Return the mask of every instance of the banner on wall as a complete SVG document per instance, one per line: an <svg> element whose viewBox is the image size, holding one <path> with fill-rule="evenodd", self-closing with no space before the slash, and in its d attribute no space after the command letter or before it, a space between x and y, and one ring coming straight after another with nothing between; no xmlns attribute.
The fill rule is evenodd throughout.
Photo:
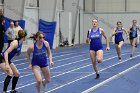
<svg viewBox="0 0 140 93"><path fill-rule="evenodd" d="M10 22L13 21L13 22L16 21L17 21L17 20L13 20L6 17L5 18L5 22L4 27L5 25L5 30L7 30L10 26ZM26 28L25 27L25 20L18 20L19 24L22 29ZM7 37L8 36L4 35L4 42L7 43Z"/></svg>
<svg viewBox="0 0 140 93"><path fill-rule="evenodd" d="M51 50L53 46L54 36L55 31L56 27L56 22L48 22L44 20L40 19L39 22L39 31L46 33L45 34L45 38L47 42L48 40Z"/></svg>

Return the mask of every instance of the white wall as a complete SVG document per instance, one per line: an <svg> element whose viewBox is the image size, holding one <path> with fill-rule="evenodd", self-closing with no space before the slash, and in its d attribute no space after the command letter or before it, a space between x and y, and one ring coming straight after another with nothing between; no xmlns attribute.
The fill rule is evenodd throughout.
<svg viewBox="0 0 140 93"><path fill-rule="evenodd" d="M61 12L60 15L60 21L61 19L60 25L60 29L64 39L65 42L66 38L71 46L72 34L72 13L70 12Z"/></svg>
<svg viewBox="0 0 140 93"><path fill-rule="evenodd" d="M42 19L46 21L53 22L51 21L56 21L57 19L57 15L56 10L58 2L57 1L59 0L39 0L39 19ZM55 49L58 45L58 27L56 27L57 29L56 34L55 32L54 38L53 49Z"/></svg>
<svg viewBox="0 0 140 93"><path fill-rule="evenodd" d="M83 23L83 30L84 28L83 34L83 38L82 42L86 42L85 41L87 34L88 29L92 27L91 24L91 20L94 18L99 18L100 22L100 24L99 22L100 27L104 28L106 33L107 33L107 36L110 36L110 33L112 33L112 26L116 26L116 22L118 21L122 21L124 26L124 28L129 29L127 28L131 25L131 21L134 19L137 19L139 24L140 18L139 19L140 11L140 5L139 7L140 0L85 0L85 5L86 3L85 7L86 9L84 16L83 15L83 20L82 24L80 24L81 27ZM95 7L94 7L94 3L92 6L92 1L95 1ZM94 9L92 8L95 8L95 11L91 11ZM127 43L130 41L126 41ZM105 42L104 40L103 42ZM81 20L82 22L82 19ZM85 24L87 25L84 25Z"/></svg>
<svg viewBox="0 0 140 93"><path fill-rule="evenodd" d="M78 0L65 0L64 4L65 6L64 5L64 10L72 13L72 33L71 31L72 35L73 38L73 33L75 33L75 37L74 44L77 44L78 43L77 36L78 38L78 34L76 34L78 30L78 25L77 24L78 20L77 11L78 13L77 8Z"/></svg>
<svg viewBox="0 0 140 93"><path fill-rule="evenodd" d="M86 9L87 11L92 13L93 14L84 14L83 9L83 0L80 0L80 5L79 3L80 8L80 22L79 20L79 14L78 17L76 16L77 12L76 7L77 9L77 4L78 0L64 0L64 12L71 12L72 14L72 28L71 33L75 30L74 27L76 24L75 44L82 43L84 43L86 37L87 31L91 26L91 19L96 16L103 19L101 20L106 22L100 22L100 26L105 29L106 32L107 30L107 34L109 37L109 33L113 30L107 26L110 24L111 24L115 25L118 20L121 20L123 23L125 28L129 28L127 27L131 24L131 20L134 19L138 19L138 23L139 21L139 13L135 13L140 11L139 8L139 6L140 0L127 0L126 12L133 12L131 13L125 13L125 0L89 0L85 0L86 4ZM27 33L36 32L38 29L38 25L34 24L34 20L38 22L38 17L42 19L48 21L52 21L56 20L61 22L60 24L60 28L65 32L64 36L66 36L69 30L67 26L69 25L64 21L68 20L67 18L67 14L60 17L62 18L60 20L57 15L59 10L62 10L62 0L38 0L40 1L39 16L38 16L37 9L29 8L24 10L24 13L23 10L24 0L5 0L5 2L7 6L3 7L5 8L5 15L13 19L25 19L26 21L26 28L29 32ZM57 48L58 45L58 38L59 34L58 33L59 29L59 25L57 25L57 30L55 36L55 43L54 43ZM93 2L95 1L95 13L92 11L94 7L94 6ZM18 11L22 11L22 13L15 12L15 10ZM80 34L80 39L79 41L79 36ZM67 31L66 31L64 30L68 29ZM54 11L58 10L57 11L57 12ZM80 28L79 28L79 24L80 26ZM79 33L79 29L80 31L80 33ZM57 10L56 8L57 6Z"/></svg>
<svg viewBox="0 0 140 93"><path fill-rule="evenodd" d="M91 11L93 11L93 3L94 5L93 1L95 0L85 0L85 11L93 12Z"/></svg>
<svg viewBox="0 0 140 93"><path fill-rule="evenodd" d="M97 12L124 12L125 10L125 0L95 0L95 7L96 5L95 10Z"/></svg>
<svg viewBox="0 0 140 93"><path fill-rule="evenodd" d="M4 15L9 18L16 20L22 19L23 17L24 6L25 0L5 0L4 3L5 1L4 10Z"/></svg>
<svg viewBox="0 0 140 93"><path fill-rule="evenodd" d="M4 10L4 5L2 4L0 4L0 9Z"/></svg>
<svg viewBox="0 0 140 93"><path fill-rule="evenodd" d="M139 7L140 0L85 0L85 10L90 12L95 9L95 12L126 12L124 11L129 12L140 12L140 5Z"/></svg>
<svg viewBox="0 0 140 93"><path fill-rule="evenodd" d="M50 22L54 21L55 12L56 8L55 10L56 6L57 5L55 5L57 1L58 0L38 0L40 1L39 6L40 6L39 9L39 18L47 21L52 21Z"/></svg>
<svg viewBox="0 0 140 93"><path fill-rule="evenodd" d="M139 3L140 5L140 0L127 0L127 11L132 12L140 12L140 6Z"/></svg>
<svg viewBox="0 0 140 93"><path fill-rule="evenodd" d="M84 14L84 23L86 23L86 25L84 25L84 39L85 40L87 35L88 29L92 27L91 22L92 19L98 17L99 23L99 27L103 28L108 37L110 37L112 32L113 26L116 27L116 22L118 21L122 21L123 25L124 28L127 29L129 28L133 19L136 19L138 21L138 25L140 25L140 13L132 13L134 14L130 13L95 13L91 14ZM126 44L127 43L130 41L126 40ZM105 42L104 39L103 42ZM86 41L84 41L82 41L84 42Z"/></svg>
<svg viewBox="0 0 140 93"><path fill-rule="evenodd" d="M32 33L36 33L38 30L38 8L26 8L25 6L23 20L25 20L26 21L25 25L25 29L27 32L27 37L31 36ZM23 51L26 51L28 46L33 43L33 40L27 39L23 46Z"/></svg>
<svg viewBox="0 0 140 93"><path fill-rule="evenodd" d="M64 11L67 12L71 12L72 14L72 32L70 33L73 33L76 28L75 35L75 39L74 44L78 44L80 42L79 39L79 15L77 9L78 0L64 0ZM79 6L81 13L81 18L82 19L82 14L83 6L83 0L80 0L79 4L80 8ZM64 26L65 29L67 29L66 25L65 27L66 24L61 22L62 25L60 26ZM81 30L82 30L81 26L80 29ZM81 33L80 32L81 35L80 36L83 34ZM81 22L83 21L81 20ZM82 38L81 36L80 38Z"/></svg>
<svg viewBox="0 0 140 93"><path fill-rule="evenodd" d="M26 1L25 5L29 7L37 7L37 0L26 0Z"/></svg>

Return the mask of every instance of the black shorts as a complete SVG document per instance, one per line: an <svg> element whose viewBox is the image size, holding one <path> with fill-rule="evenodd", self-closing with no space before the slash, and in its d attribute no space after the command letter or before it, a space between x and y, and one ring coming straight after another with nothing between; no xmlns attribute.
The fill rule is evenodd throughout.
<svg viewBox="0 0 140 93"><path fill-rule="evenodd" d="M129 35L129 39L132 40L135 38L137 38L138 35L137 34L134 36L133 37L131 32Z"/></svg>
<svg viewBox="0 0 140 93"><path fill-rule="evenodd" d="M1 54L0 57L0 64L5 62L4 58ZM8 61L10 65L12 63L9 59Z"/></svg>
<svg viewBox="0 0 140 93"><path fill-rule="evenodd" d="M129 39L132 40L135 38L137 38L137 36L135 37L131 37L130 35Z"/></svg>
<svg viewBox="0 0 140 93"><path fill-rule="evenodd" d="M122 40L120 41L114 41L116 42L114 43L120 45L118 44L122 41L124 42L124 40Z"/></svg>

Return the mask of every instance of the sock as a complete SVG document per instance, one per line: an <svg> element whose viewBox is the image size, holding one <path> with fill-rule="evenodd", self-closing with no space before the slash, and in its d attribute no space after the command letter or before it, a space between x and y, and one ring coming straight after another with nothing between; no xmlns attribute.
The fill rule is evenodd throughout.
<svg viewBox="0 0 140 93"><path fill-rule="evenodd" d="M18 81L19 77L15 77L15 75L12 80L12 90L15 90L16 85Z"/></svg>
<svg viewBox="0 0 140 93"><path fill-rule="evenodd" d="M9 84L12 77L8 75L7 76L5 79L4 84L3 91L7 91L7 88Z"/></svg>

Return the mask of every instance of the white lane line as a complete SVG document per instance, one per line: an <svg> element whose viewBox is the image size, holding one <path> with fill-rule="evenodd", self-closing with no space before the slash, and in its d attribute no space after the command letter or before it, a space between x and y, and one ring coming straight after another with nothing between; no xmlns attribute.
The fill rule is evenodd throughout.
<svg viewBox="0 0 140 93"><path fill-rule="evenodd" d="M53 62L57 62L67 60L69 59L79 57L84 55L77 55L79 56L75 56L67 58L61 59ZM14 64L17 66L25 64L27 64L27 61L26 63Z"/></svg>
<svg viewBox="0 0 140 93"><path fill-rule="evenodd" d="M63 57L63 56L75 54L88 53L90 51L84 51L82 52L77 52L66 54L61 55L52 57L53 58Z"/></svg>
<svg viewBox="0 0 140 93"><path fill-rule="evenodd" d="M51 68L50 67L51 71L53 69L55 69L66 66L77 63L88 60L90 60L90 58L86 58L88 59L84 59L73 62L66 64L58 66ZM19 69L18 70L20 71L24 70L29 69L28 66L27 68ZM107 54L103 54L105 55L109 55L111 53L105 53ZM6 73L1 73L0 76L5 74ZM25 73L32 73L30 72L22 72ZM18 64L21 65L26 63L20 63L22 64ZM125 54L121 54L124 55L128 53L123 53ZM28 75L32 75L33 74L28 74ZM20 73L22 73L21 71ZM23 75L22 77L24 77ZM17 66L17 65L16 64L16 66ZM1 82L0 81L0 83L1 83ZM26 76L27 76L27 75L26 75Z"/></svg>
<svg viewBox="0 0 140 93"><path fill-rule="evenodd" d="M55 54L68 53L74 52L76 51L68 51L64 52L56 53ZM24 59L12 60L14 62L18 61L27 60L27 58L22 58ZM126 51L122 51L124 52L128 51L127 49ZM111 52L115 52L113 51L115 50L111 51ZM76 52L78 53L79 53L81 52ZM54 54L53 52L52 54Z"/></svg>
<svg viewBox="0 0 140 93"><path fill-rule="evenodd" d="M140 66L140 63L139 63L135 65L117 74L109 78L94 86L82 92L83 93L90 93L94 91L96 89L111 81L121 76L126 73L139 66Z"/></svg>
<svg viewBox="0 0 140 93"><path fill-rule="evenodd" d="M73 58L81 56L82 56L84 55L80 55L78 56L74 56L69 58L61 59L63 60L59 60L56 62L61 61ZM23 60L27 60L27 58L22 59L14 60L13 61L13 62ZM23 65L28 63L20 63L18 64L14 64L17 65ZM130 51L126 50L128 51L124 51L123 53L128 53ZM110 52L104 53L107 54L114 52L114 51ZM135 52L138 53L140 52ZM81 53L80 51L79 53ZM86 51L85 53L87 53ZM61 56L61 55L60 54L60 56Z"/></svg>
<svg viewBox="0 0 140 93"><path fill-rule="evenodd" d="M32 82L34 83L27 84L23 86L17 88L15 89L20 89L25 87L28 86L29 86L36 83L37 82ZM60 76L68 73L68 72L65 72L56 76L53 76L52 78ZM118 56L114 56L114 57L103 60L106 61L114 58ZM70 71L69 70L69 73L76 70L79 70L79 68L75 69L74 69ZM92 65L91 63L90 65L84 66L85 67ZM27 76L29 75L31 74L27 74ZM84 68L82 67L80 67L80 68ZM5 82L3 81L4 82L0 82L1 83ZM9 89L8 93L10 91Z"/></svg>
<svg viewBox="0 0 140 93"><path fill-rule="evenodd" d="M49 69L61 68L60 67L67 66L67 65L70 65L71 63L65 64L60 66L54 67ZM22 70L28 69L28 67L27 68L19 69L20 72ZM80 61L77 61L77 62L80 62L80 61L85 61L86 59L80 60ZM68 59L74 58L77 57L77 56L75 56ZM0 76L5 74L5 73L1 73ZM103 55L107 55L111 53L107 53ZM127 52L121 55L124 55L127 54ZM18 65L25 64L25 63L22 63ZM28 74L28 76L33 74L32 73L31 74ZM88 61L90 58L87 58ZM76 63L76 62L72 62L72 63ZM67 60L68 58L64 59ZM61 60L58 60L58 61L61 61ZM21 77L24 77L24 76L21 76ZM1 81L0 83L4 81ZM78 56L79 57L79 56ZM63 60L63 59L62 59ZM27 76L27 75L26 75Z"/></svg>
<svg viewBox="0 0 140 93"><path fill-rule="evenodd" d="M66 66L77 63L84 61L91 59L89 58L85 59L76 61L66 64L58 66L51 68L50 67L51 70L54 69ZM29 69L28 67L27 68L19 69L18 68L19 71Z"/></svg>
<svg viewBox="0 0 140 93"><path fill-rule="evenodd" d="M72 62L67 64L61 65L56 67L50 68L51 70L54 69L58 68L72 64L73 64L83 61L91 59L89 58L85 59L84 59ZM28 66L27 68L19 69L18 68L19 71L28 69ZM20 65L27 64L25 63L20 63L22 64L18 64L15 66ZM105 53L107 54L103 54L105 55L109 55L111 53ZM5 74L6 73L1 73L0 76ZM75 58L75 56L70 58L68 59ZM128 53L125 53L121 55L127 54ZM68 58L64 59L67 60L67 59ZM57 60L60 61L62 60ZM77 56L76 55L76 57L77 57ZM79 56L78 55L78 57L79 57ZM32 74L31 73L31 75L32 75ZM1 83L1 82L0 81L0 83Z"/></svg>
<svg viewBox="0 0 140 93"><path fill-rule="evenodd" d="M54 69L66 66L77 63L88 60L90 60L90 58L85 58L87 59L84 59L76 61L66 64L65 64L51 68L49 69Z"/></svg>
<svg viewBox="0 0 140 93"><path fill-rule="evenodd" d="M55 68L54 67L49 69L54 69L58 68L68 65L72 64L70 63L66 64L63 65L59 66L58 66ZM21 78L32 75L34 74L30 72L29 74L21 76L19 77ZM77 62L77 63L81 61L83 61L91 59L89 58L85 59L79 61L73 62L71 63L76 63ZM19 69L20 71L23 70L28 69L28 66L27 68ZM111 54L109 53L105 53L107 54L103 54L106 55ZM126 55L128 53L125 53L121 55ZM6 73L1 73L1 75L0 76L5 74ZM5 81L1 81L0 83L3 83ZM62 74L63 76L63 73L59 74L58 76Z"/></svg>
<svg viewBox="0 0 140 93"><path fill-rule="evenodd" d="M80 69L85 68L93 64L89 64L89 65L84 66L74 69L71 70L67 72L64 72L60 74L53 76L52 77L52 78L56 77L69 73ZM34 74L32 73L28 74L25 75L19 77L21 78L26 77ZM118 56L114 56L114 57L109 58L105 60L104 61L112 59ZM0 84L4 82L5 81L1 81ZM84 60L84 59L83 58L83 60Z"/></svg>
<svg viewBox="0 0 140 93"><path fill-rule="evenodd" d="M86 76L80 78L73 81L60 86L53 89L54 90L49 90L50 92L58 89L65 86L76 82L87 77L92 75L96 73L91 73L93 74L90 74ZM129 60L131 59L129 59L124 61L123 61L116 64L110 66L99 71L104 71L105 70L112 67L125 62ZM17 88L15 89L20 89L25 87L36 83L37 82L35 82L28 84ZM103 60L106 61L110 59L112 58L109 58L109 59ZM59 76L62 75L64 74L59 74ZM138 57L136 56L132 58ZM113 56L112 59L114 58ZM117 57L116 55L115 57ZM54 77L56 77L55 75ZM48 93L47 91L46 93ZM77 69L78 69L78 68L77 67ZM69 72L70 74L70 71ZM9 89L9 91L10 91L10 90Z"/></svg>
<svg viewBox="0 0 140 93"><path fill-rule="evenodd" d="M57 62L66 60L78 57L83 56L84 55L77 55L79 56L75 56L63 59L55 61L53 62ZM28 63L21 63L19 64L14 64L17 66L26 64ZM107 53L109 52L105 53L104 54L104 55L113 53L111 52ZM128 53L128 49L127 51L123 52L124 53ZM140 53L138 52L137 52L135 53Z"/></svg>
<svg viewBox="0 0 140 93"><path fill-rule="evenodd" d="M57 56L52 57L55 58L61 57L67 55L71 55L77 53L88 53L88 51L77 52L73 51L75 52L70 53ZM18 61L27 60L27 58L21 58L23 59L11 60L14 62ZM59 54L59 53L58 52L58 54Z"/></svg>
<svg viewBox="0 0 140 93"><path fill-rule="evenodd" d="M96 73L91 73L93 74L90 74L75 80L67 83L59 86L59 87L54 88L44 93L49 93L56 90L66 86L74 83L88 77ZM103 71L110 68L120 64L128 61L129 60L130 60L132 59L129 59L125 60L116 64L114 64L106 68L101 69L99 72ZM134 56L133 58L139 57L140 55L136 55L138 56Z"/></svg>
<svg viewBox="0 0 140 93"><path fill-rule="evenodd" d="M67 51L63 52L55 53L52 52L53 55L60 54L65 54L74 52L76 51ZM55 51L53 52L57 52L59 51Z"/></svg>
<svg viewBox="0 0 140 93"><path fill-rule="evenodd" d="M66 52L68 51L64 52L61 53L68 53L69 55L69 53L73 54L74 53L83 53L81 52L70 51ZM14 62L18 61L27 60L27 58L22 58L24 59L12 60ZM67 54L63 54L62 56L67 55ZM114 49L112 52L111 50L111 53L115 51ZM127 50L123 52L129 51ZM56 54L60 54L60 53L56 53ZM60 57L58 56L56 56L56 57ZM87 52L90 50L86 51ZM53 52L52 54L54 54ZM61 54L60 56L61 57ZM54 58L55 58L55 57L54 56Z"/></svg>
<svg viewBox="0 0 140 93"><path fill-rule="evenodd" d="M79 57L84 55L77 55L79 56L75 56L63 59L55 61L57 62L69 59ZM26 64L28 63L18 63L20 64L15 64L16 66ZM83 53L88 53L86 52L80 52ZM25 58L26 60L28 59L26 58ZM64 54L63 56L65 56ZM18 59L17 61L19 61ZM61 55L60 54L60 56L61 56ZM58 57L58 56L57 55L57 57ZM54 58L55 58L55 57L54 56Z"/></svg>

